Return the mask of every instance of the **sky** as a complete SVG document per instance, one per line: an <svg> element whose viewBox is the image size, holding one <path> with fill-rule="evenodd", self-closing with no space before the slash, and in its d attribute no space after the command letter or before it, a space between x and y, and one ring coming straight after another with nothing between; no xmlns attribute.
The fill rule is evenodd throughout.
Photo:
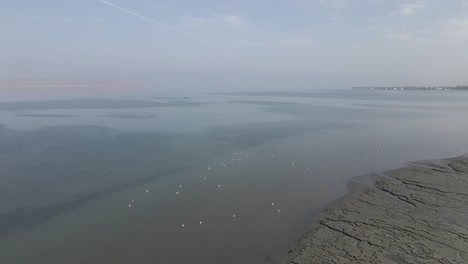
<svg viewBox="0 0 468 264"><path fill-rule="evenodd" d="M132 83L141 89L212 90L318 89L345 88L364 85L468 85L468 0L213 0L174 0L170 1L130 0L83 0L79 1L45 0L40 1L22 0L8 1L0 0L0 87L21 81L71 85L77 80Z"/></svg>

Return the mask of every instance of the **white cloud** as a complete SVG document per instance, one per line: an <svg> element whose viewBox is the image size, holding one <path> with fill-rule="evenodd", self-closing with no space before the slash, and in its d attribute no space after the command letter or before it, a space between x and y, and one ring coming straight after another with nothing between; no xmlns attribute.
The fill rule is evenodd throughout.
<svg viewBox="0 0 468 264"><path fill-rule="evenodd" d="M278 43L285 45L298 47L299 46L309 46L314 43L313 42L311 39L303 38L296 38L292 39L288 39L282 40Z"/></svg>
<svg viewBox="0 0 468 264"><path fill-rule="evenodd" d="M199 27L204 25L221 24L231 27L236 28L244 27L248 24L248 20L245 13L239 14L216 14L208 17L186 16L182 17L182 24L192 27Z"/></svg>
<svg viewBox="0 0 468 264"><path fill-rule="evenodd" d="M424 8L426 5L426 3L422 2L407 2L409 3L404 3L400 5L400 9L399 14L403 16L409 16L413 14L417 11Z"/></svg>
<svg viewBox="0 0 468 264"><path fill-rule="evenodd" d="M238 40L234 42L234 43L240 46L249 47L259 47L264 45L264 43L258 41L242 40Z"/></svg>
<svg viewBox="0 0 468 264"><path fill-rule="evenodd" d="M431 27L421 28L410 30L403 30L385 29L383 30L384 34L389 40L400 41L411 43L418 41L424 42L427 48L434 47L465 47L468 41L468 17L453 17L435 23L435 25Z"/></svg>
<svg viewBox="0 0 468 264"><path fill-rule="evenodd" d="M152 23L161 27L166 28L173 31L187 36L192 37L191 35L184 31L179 29L179 28L174 27L152 18L146 16L128 9L124 8L109 1L105 0L96 0L103 4L115 9L116 9L128 14L145 21Z"/></svg>
<svg viewBox="0 0 468 264"><path fill-rule="evenodd" d="M74 23L78 22L78 19L77 18L69 17L54 17L52 18L61 23Z"/></svg>
<svg viewBox="0 0 468 264"><path fill-rule="evenodd" d="M454 44L461 44L461 42L463 42L468 41L468 18L464 17L461 17L457 18L452 18L442 22L441 24L442 32L442 38L446 38L447 40L452 42Z"/></svg>
<svg viewBox="0 0 468 264"><path fill-rule="evenodd" d="M229 26L234 27L242 27L246 25L248 21L245 14L225 14L216 16L222 21Z"/></svg>
<svg viewBox="0 0 468 264"><path fill-rule="evenodd" d="M204 24L211 23L215 21L216 20L212 17L205 18L203 17L188 16L184 16L182 19L184 24L188 25L192 27L198 27L203 25Z"/></svg>
<svg viewBox="0 0 468 264"><path fill-rule="evenodd" d="M327 8L338 9L342 9L347 7L350 1L348 0L320 0L320 1L322 5L323 6Z"/></svg>

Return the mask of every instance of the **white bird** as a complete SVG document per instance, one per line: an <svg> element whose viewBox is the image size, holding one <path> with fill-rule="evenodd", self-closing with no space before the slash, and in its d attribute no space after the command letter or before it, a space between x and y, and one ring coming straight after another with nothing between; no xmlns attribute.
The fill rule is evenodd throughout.
<svg viewBox="0 0 468 264"><path fill-rule="evenodd" d="M280 209L278 209L277 212L280 213Z"/></svg>
<svg viewBox="0 0 468 264"><path fill-rule="evenodd" d="M208 167L208 170L212 169L210 168L212 167Z"/></svg>
<svg viewBox="0 0 468 264"><path fill-rule="evenodd" d="M131 205L130 203L128 206L129 208L133 206Z"/></svg>
<svg viewBox="0 0 468 264"><path fill-rule="evenodd" d="M146 193L150 192L148 191L150 190L146 190Z"/></svg>
<svg viewBox="0 0 468 264"><path fill-rule="evenodd" d="M202 221L200 221L199 223L201 226L202 222Z"/></svg>
<svg viewBox="0 0 468 264"><path fill-rule="evenodd" d="M237 217L235 216L237 215L233 214L233 218Z"/></svg>
<svg viewBox="0 0 468 264"><path fill-rule="evenodd" d="M218 185L218 188L221 188L221 185Z"/></svg>
<svg viewBox="0 0 468 264"><path fill-rule="evenodd" d="M131 203L134 203L134 200L131 200Z"/></svg>
<svg viewBox="0 0 468 264"><path fill-rule="evenodd" d="M206 178L208 177L204 177L204 180L208 179Z"/></svg>
<svg viewBox="0 0 468 264"><path fill-rule="evenodd" d="M274 205L274 203L271 203L272 208Z"/></svg>
<svg viewBox="0 0 468 264"><path fill-rule="evenodd" d="M179 195L179 192L176 191L175 194L178 195Z"/></svg>
<svg viewBox="0 0 468 264"><path fill-rule="evenodd" d="M182 185L179 185L179 188L182 188Z"/></svg>
<svg viewBox="0 0 468 264"><path fill-rule="evenodd" d="M183 224L181 224L181 227L185 227L185 225Z"/></svg>
<svg viewBox="0 0 468 264"><path fill-rule="evenodd" d="M292 162L290 163L293 165L296 163Z"/></svg>

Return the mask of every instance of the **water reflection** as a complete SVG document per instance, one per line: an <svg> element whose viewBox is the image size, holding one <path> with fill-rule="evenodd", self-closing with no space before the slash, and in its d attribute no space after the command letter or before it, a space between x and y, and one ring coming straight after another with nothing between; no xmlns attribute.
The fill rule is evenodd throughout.
<svg viewBox="0 0 468 264"><path fill-rule="evenodd" d="M352 176L393 168L402 161L453 156L464 151L468 126L463 120L466 113L459 109L445 108L447 102L440 102L435 109L398 109L356 105L361 100L350 98L338 103L320 99L297 99L293 96L273 100L269 97L252 100L245 96L217 96L204 99L208 104L194 108L197 116L209 119L195 130L181 128L180 122L187 122L185 126L197 125L185 106L146 108L133 112L109 109L128 117L112 118L99 111L94 113L96 120L110 118L133 128L129 130L113 129L103 126L57 126L21 131L11 129L15 121L0 129L0 252L0 262L5 263L152 263L156 262L175 263L280 263L287 253L287 249L303 231L314 212L346 192L346 184ZM171 132L158 129L139 129L138 122L153 120L164 120ZM154 118L141 118L136 113L157 113ZM418 100L417 105L434 106L434 101ZM24 118L51 119L39 116L20 117L16 116L6 121ZM237 117L229 126L224 114ZM392 97L387 100L398 106L398 98ZM451 106L463 107L457 98ZM83 111L66 110L78 115ZM212 109L221 110L213 117ZM16 115L13 111L1 115ZM246 112L250 117L241 120ZM328 98L338 97L334 92Z"/></svg>

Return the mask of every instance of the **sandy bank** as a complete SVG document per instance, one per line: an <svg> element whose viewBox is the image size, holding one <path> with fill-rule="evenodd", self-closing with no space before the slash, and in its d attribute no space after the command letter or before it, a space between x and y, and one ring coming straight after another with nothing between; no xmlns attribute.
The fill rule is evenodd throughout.
<svg viewBox="0 0 468 264"><path fill-rule="evenodd" d="M350 183L350 192L346 197L323 211L319 217L316 225L299 240L295 249L290 252L290 264L317 263L468 263L468 157L464 156L445 160L413 162L402 168L364 178L357 178Z"/></svg>

